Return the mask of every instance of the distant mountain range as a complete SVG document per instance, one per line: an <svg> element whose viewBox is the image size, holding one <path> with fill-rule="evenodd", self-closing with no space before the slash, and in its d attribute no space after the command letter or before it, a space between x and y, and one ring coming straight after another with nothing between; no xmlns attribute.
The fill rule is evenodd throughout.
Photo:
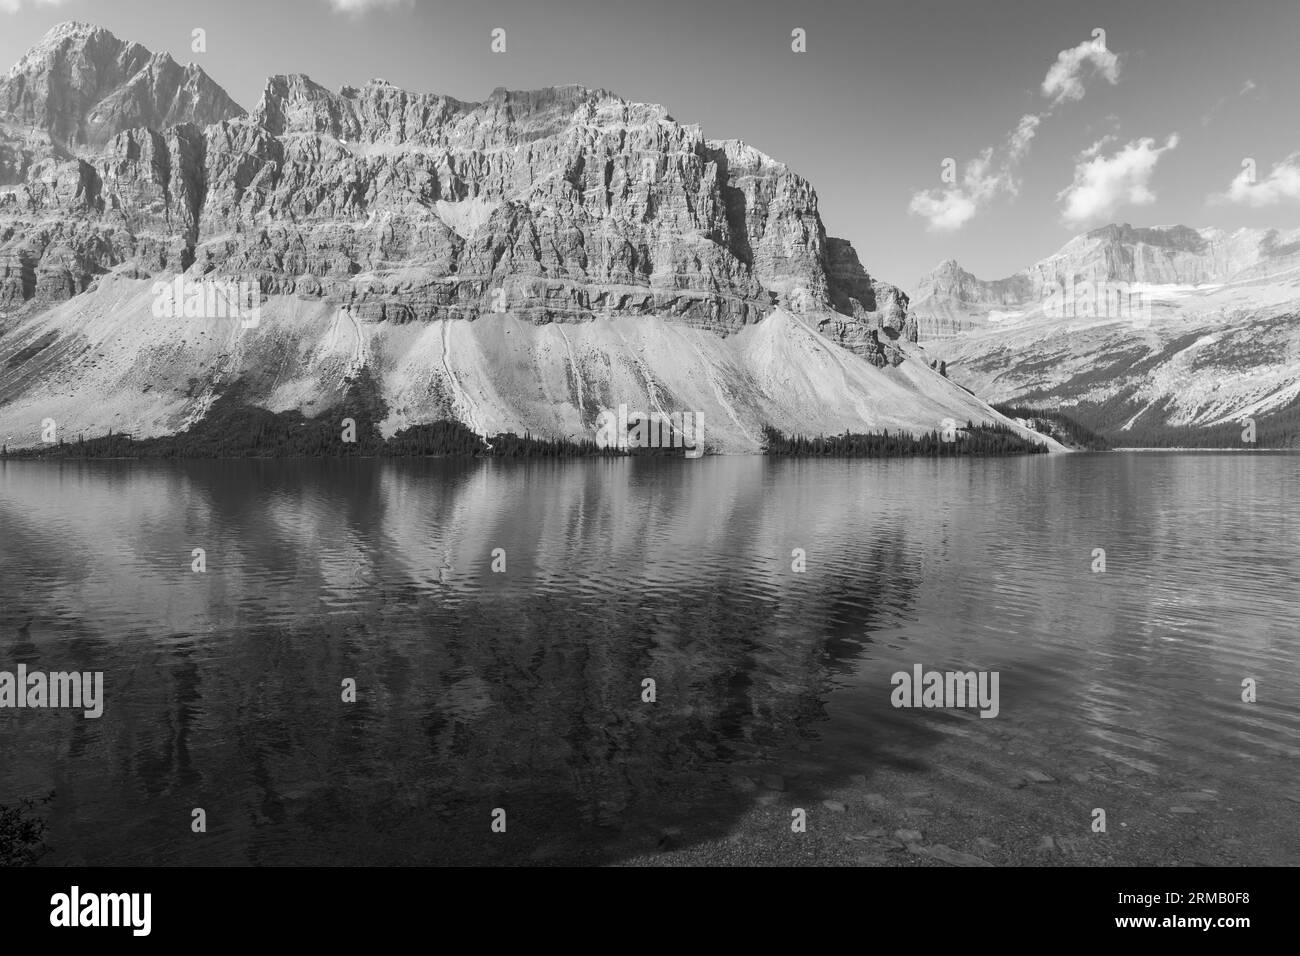
<svg viewBox="0 0 1300 956"><path fill-rule="evenodd" d="M706 444L714 451L756 451L768 425L788 434L936 430L947 420L1008 424L1008 420L938 372L920 345L906 294L868 274L850 243L826 236L813 187L781 163L738 141L709 140L656 107L580 86L493 94L481 104L404 91L382 80L331 92L302 75L272 76L248 113L196 65L181 65L87 23L65 23L52 30L0 80L0 438L12 447L37 444L52 420L63 437L125 431L143 438L171 434L192 425L226 394L274 412L333 410L359 379L375 383L385 436L413 424L456 420L478 432L591 437L601 410L625 404L649 413L690 411L704 416ZM181 274L185 283L242 282L256 321L235 321L200 294L191 308L158 307Z"/></svg>
<svg viewBox="0 0 1300 956"><path fill-rule="evenodd" d="M1069 241L1060 251L1007 278L984 282L947 260L919 281L911 304L922 342L948 362L949 375L988 401L1059 409L1121 444L1201 442L1211 430L1231 446L1240 446L1241 421L1255 419L1261 444L1300 445L1300 231L1242 229L1234 232L1178 226L1139 228L1110 224Z"/></svg>

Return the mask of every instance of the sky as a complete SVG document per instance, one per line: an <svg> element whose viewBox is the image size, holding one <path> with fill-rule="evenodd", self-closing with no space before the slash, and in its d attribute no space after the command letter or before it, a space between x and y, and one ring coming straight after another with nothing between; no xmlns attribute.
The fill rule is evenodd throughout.
<svg viewBox="0 0 1300 956"><path fill-rule="evenodd" d="M84 20L203 68L246 109L255 105L267 76L301 71L331 89L380 77L407 89L479 101L495 88L526 89L573 83L611 90L631 100L664 104L678 122L699 124L708 138L739 138L773 156L814 184L828 234L851 240L871 275L910 290L924 273L948 257L982 278L1004 277L1054 252L1073 236L1105 224L1294 228L1300 225L1300 7L1298 0L1091 0L1087 3L1048 0L315 0L0 0L0 67L13 63L50 27L64 19ZM206 52L192 51L194 29L206 30ZM495 29L505 29L505 53L491 51ZM804 50L795 51L794 30L804 30Z"/></svg>

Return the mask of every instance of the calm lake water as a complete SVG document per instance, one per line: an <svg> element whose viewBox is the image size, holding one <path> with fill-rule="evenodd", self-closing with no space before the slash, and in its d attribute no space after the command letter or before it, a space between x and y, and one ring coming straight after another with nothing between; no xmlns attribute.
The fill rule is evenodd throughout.
<svg viewBox="0 0 1300 956"><path fill-rule="evenodd" d="M1300 654L1300 456L1283 454L1109 454L956 461L776 461L757 458L538 462L0 462L0 669L103 671L106 707L97 721L72 711L0 710L0 804L50 793L47 864L615 862L654 852L669 832L676 847L725 839L780 776L782 801L813 800L853 785L930 801L920 813L1014 849L1044 832L1088 834L1091 808L1108 808L1112 849L1082 862L1300 863ZM892 708L890 675L924 668L999 672L1000 714ZM507 810L507 833L490 832L494 807ZM194 807L206 810L207 833L190 832ZM1241 701L1244 679L1257 680L1257 702ZM206 573L192 571L192 548L206 551ZM356 703L340 699L347 678L356 680ZM1093 573L1095 548L1105 548L1106 572ZM644 679L655 680L656 702L642 702ZM792 571L794 548L806 551L806 571ZM493 573L493 549L504 549L505 573ZM1025 786L1027 768L1052 778Z"/></svg>

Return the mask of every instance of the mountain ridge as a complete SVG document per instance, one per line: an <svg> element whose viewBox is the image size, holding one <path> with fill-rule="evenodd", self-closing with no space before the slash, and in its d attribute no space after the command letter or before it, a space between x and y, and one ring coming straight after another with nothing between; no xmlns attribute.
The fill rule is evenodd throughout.
<svg viewBox="0 0 1300 956"><path fill-rule="evenodd" d="M649 407L680 405L704 381L709 387L689 400L716 410L724 450L755 450L765 423L791 433L888 427L928 433L942 417L1002 421L996 412L929 372L905 292L868 274L850 243L826 235L812 184L741 140L707 140L698 126L677 123L661 105L633 103L599 88L570 86L531 91L497 90L481 103L406 91L380 80L331 92L301 73L270 77L255 108L245 113L205 74L179 93L157 78L176 75L165 59L86 24L51 33L0 82L0 104L12 104L0 141L0 411L0 434L31 441L44 397L34 382L56 380L73 396L56 410L90 433L111 426L145 437L187 427L233 379L273 410L330 406L359 367L372 367L393 413L389 428L450 416L480 431L586 429L597 403L628 397ZM261 329L213 320L193 337L146 314L148 284L179 274L196 281L237 278L255 287L264 306ZM780 375L768 364L777 358L794 364L841 369L824 407L795 393L782 405ZM718 355L710 338L685 340L664 322L725 340L765 322L786 337L754 336ZM638 344L586 326L635 318ZM645 356L651 342L686 350L679 356ZM580 329L587 353L578 354L574 333L544 331L552 325ZM48 150L30 149L32 131L45 132ZM467 337L458 323L493 321ZM529 342L526 358L503 335ZM54 81L72 63L69 89ZM664 385L686 370L675 395Z"/></svg>
<svg viewBox="0 0 1300 956"><path fill-rule="evenodd" d="M974 327L993 305L1022 308L1043 297L1043 288L1070 278L1075 281L1123 282L1153 285L1204 285L1227 282L1263 264L1284 260L1288 268L1300 263L1289 260L1300 253L1300 229L1243 228L1230 232L1214 227L1196 229L1183 225L1135 227L1127 223L1111 223L1070 239L1054 253L1005 278L985 281L964 270L956 260L945 259L916 283L911 302L922 328L921 338L933 338ZM947 330L936 320L950 317L966 312L963 329Z"/></svg>
<svg viewBox="0 0 1300 956"><path fill-rule="evenodd" d="M44 131L53 143L65 147L78 145L101 146L125 129L141 126L159 128L204 120L208 123L244 115L244 110L196 64L179 65L168 53L153 53L138 43L120 40L108 30L80 21L68 21L53 28L0 79L0 111L12 122Z"/></svg>
<svg viewBox="0 0 1300 956"><path fill-rule="evenodd" d="M923 343L946 359L953 378L994 403L1044 406L1065 411L1120 445L1140 435L1157 442L1176 434L1187 441L1200 440L1187 430L1219 428L1247 419L1275 422L1293 442L1291 421L1300 401L1300 230L1191 228L1186 226L1136 227L1124 223L1105 226L1069 240L1060 250L1007 279L986 283L947 260L922 279L913 305Z"/></svg>

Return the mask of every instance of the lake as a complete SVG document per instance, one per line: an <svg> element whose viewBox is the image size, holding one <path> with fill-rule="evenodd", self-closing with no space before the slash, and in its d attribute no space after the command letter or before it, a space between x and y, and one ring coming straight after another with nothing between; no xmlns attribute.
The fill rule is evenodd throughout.
<svg viewBox="0 0 1300 956"><path fill-rule="evenodd" d="M954 460L625 459L530 462L471 461L0 462L0 670L103 672L103 716L40 708L0 709L0 805L48 795L45 864L331 864L787 862L931 865L936 844L995 863L1299 864L1300 454L1113 453ZM892 674L922 669L999 674L999 709L894 707ZM807 832L791 832L793 809L805 809Z"/></svg>

